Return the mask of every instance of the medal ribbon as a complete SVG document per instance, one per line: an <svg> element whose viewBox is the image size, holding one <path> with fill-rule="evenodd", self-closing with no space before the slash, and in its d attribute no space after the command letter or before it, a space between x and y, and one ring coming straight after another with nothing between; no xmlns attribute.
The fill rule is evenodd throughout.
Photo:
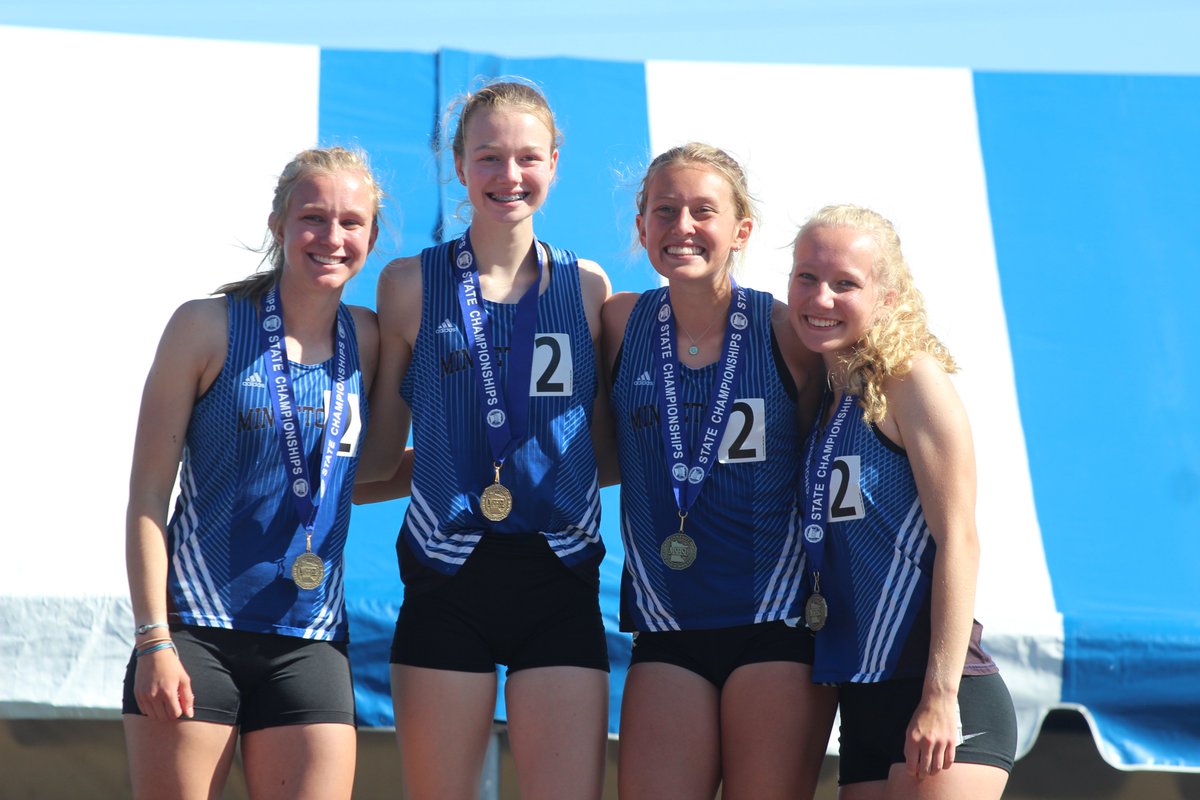
<svg viewBox="0 0 1200 800"><path fill-rule="evenodd" d="M341 437L347 402L345 385L348 371L348 343L345 329L340 319L336 321L334 385L325 426L320 467L320 485L316 489L312 486L300 434L286 349L284 325L276 286L262 298L260 320L260 343L268 358L270 373L267 380L274 413L274 420L286 473L291 479L289 491L307 535L312 536L320 504L326 490L326 480L332 468Z"/></svg>
<svg viewBox="0 0 1200 800"><path fill-rule="evenodd" d="M518 301L509 352L509 368L505 387L501 388L493 347L494 341L490 318L484 308L475 256L467 230L458 240L455 247L455 263L458 274L458 298L468 341L472 353L481 410L487 423L486 432L495 467L499 468L516 444L525 437L528 427L529 395L537 317L537 300L544 267L544 252L535 238L533 245L537 260L537 278Z"/></svg>
<svg viewBox="0 0 1200 800"><path fill-rule="evenodd" d="M807 569L815 592L819 592L819 577L823 562L828 519L827 497L832 464L839 452L838 445L852 409L858 397L848 393L843 396L823 440L818 434L814 434L814 443L820 440L820 446L814 447L811 457L806 460L804 471L805 499L805 519L802 544L806 557Z"/></svg>
<svg viewBox="0 0 1200 800"><path fill-rule="evenodd" d="M732 294L721 357L700 429L698 446L686 435L679 391L681 366L678 359L677 339L668 286L660 290L657 315L660 358L657 385L661 436L675 499L682 523L716 460L716 450L723 438L729 419L728 412L736 399L740 375L740 361L746 335L742 332L750 325L750 312L747 291L730 278Z"/></svg>

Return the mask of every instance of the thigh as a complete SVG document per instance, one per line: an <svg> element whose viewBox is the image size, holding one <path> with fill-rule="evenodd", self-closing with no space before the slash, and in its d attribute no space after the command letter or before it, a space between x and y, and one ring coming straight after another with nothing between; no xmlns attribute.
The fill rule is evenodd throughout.
<svg viewBox="0 0 1200 800"><path fill-rule="evenodd" d="M136 714L125 714L123 721L134 798L220 798L231 767L236 745L237 729L231 725L190 720L156 720Z"/></svg>
<svg viewBox="0 0 1200 800"><path fill-rule="evenodd" d="M721 693L721 750L724 799L729 800L811 797L815 791L837 704L836 689L812 684L810 665L794 662L777 661L747 664L734 670Z"/></svg>
<svg viewBox="0 0 1200 800"><path fill-rule="evenodd" d="M495 708L497 678L494 671L488 674L423 668L406 665L392 665L391 675L397 737L400 746L406 798L413 800L473 800L477 795Z"/></svg>
<svg viewBox="0 0 1200 800"><path fill-rule="evenodd" d="M1008 772L998 767L956 762L950 768L918 780L908 773L905 764L894 764L890 771L885 792L880 796L887 800L960 800L965 797L974 800L1000 800L1009 776ZM853 795L843 795L842 800L867 800Z"/></svg>
<svg viewBox="0 0 1200 800"><path fill-rule="evenodd" d="M242 757L249 795L257 800L349 800L352 793L356 759L356 732L352 724L320 723L272 727L244 734L242 741Z"/></svg>
<svg viewBox="0 0 1200 800"><path fill-rule="evenodd" d="M720 781L719 701L718 688L699 674L673 664L657 662L632 664L625 682L620 731L618 772L619 794L622 800L674 798L678 800L712 800Z"/></svg>
<svg viewBox="0 0 1200 800"><path fill-rule="evenodd" d="M573 798L599 800L602 792L605 766L608 712L608 672L600 670L576 667L542 667L515 672L507 679L505 688L509 740L514 758L521 797L527 800L549 800Z"/></svg>

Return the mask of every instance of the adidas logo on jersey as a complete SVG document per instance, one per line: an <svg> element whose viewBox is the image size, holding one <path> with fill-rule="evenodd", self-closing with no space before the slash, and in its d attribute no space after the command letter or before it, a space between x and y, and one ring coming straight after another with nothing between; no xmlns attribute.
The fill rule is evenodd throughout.
<svg viewBox="0 0 1200 800"><path fill-rule="evenodd" d="M258 373L254 372L248 377L242 381L242 386L253 388L266 388L266 384Z"/></svg>
<svg viewBox="0 0 1200 800"><path fill-rule="evenodd" d="M458 332L457 328L447 317L436 329L437 334L453 334Z"/></svg>
<svg viewBox="0 0 1200 800"><path fill-rule="evenodd" d="M634 382L634 386L652 386L654 382L648 370L642 373Z"/></svg>

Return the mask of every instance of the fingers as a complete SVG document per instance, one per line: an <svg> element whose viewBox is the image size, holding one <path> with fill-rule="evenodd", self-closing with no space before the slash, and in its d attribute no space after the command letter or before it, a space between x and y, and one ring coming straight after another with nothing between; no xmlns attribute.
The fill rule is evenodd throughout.
<svg viewBox="0 0 1200 800"><path fill-rule="evenodd" d="M910 777L917 780L936 775L942 771L948 769L953 765L956 749L953 743L940 741L932 738L907 738L905 748L905 770Z"/></svg>
<svg viewBox="0 0 1200 800"><path fill-rule="evenodd" d="M182 715L188 718L194 718L194 694L191 687L190 677L184 671L179 686L179 698L182 709Z"/></svg>

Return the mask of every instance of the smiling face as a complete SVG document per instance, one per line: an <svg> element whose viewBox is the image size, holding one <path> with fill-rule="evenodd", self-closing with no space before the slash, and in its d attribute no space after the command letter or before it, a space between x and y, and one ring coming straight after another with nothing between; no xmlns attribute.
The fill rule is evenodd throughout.
<svg viewBox="0 0 1200 800"><path fill-rule="evenodd" d="M377 233L373 221L376 210L375 195L371 186L356 172L314 173L300 179L292 190L285 211L281 216L271 215L269 224L283 252L285 278L327 289L339 289L354 275L360 271L375 241Z"/></svg>
<svg viewBox="0 0 1200 800"><path fill-rule="evenodd" d="M656 271L668 279L706 278L718 282L726 279L733 253L745 246L753 226L752 220L737 214L733 192L726 178L712 168L685 162L664 167L656 172L646 186L644 194L644 212L638 215L636 221L640 241Z"/></svg>
<svg viewBox="0 0 1200 800"><path fill-rule="evenodd" d="M552 133L537 116L512 106L478 110L469 117L464 134L462 155L455 154L455 165L458 178L468 190L468 198L474 210L473 221L515 223L529 219L545 200L554 177L558 155Z"/></svg>
<svg viewBox="0 0 1200 800"><path fill-rule="evenodd" d="M869 233L853 227L819 225L807 228L796 241L788 299L791 324L804 345L811 350L822 354L827 365L835 364L838 356L849 352L859 341L892 299L892 294L881 287L876 275L877 244Z"/></svg>

